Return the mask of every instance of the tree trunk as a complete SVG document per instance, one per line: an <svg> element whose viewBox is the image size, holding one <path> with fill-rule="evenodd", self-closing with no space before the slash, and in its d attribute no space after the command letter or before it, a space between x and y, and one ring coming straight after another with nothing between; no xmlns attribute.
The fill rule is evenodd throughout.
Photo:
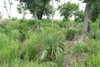
<svg viewBox="0 0 100 67"><path fill-rule="evenodd" d="M36 4L35 11L35 18L37 22L37 27L39 30L39 24L37 14L37 10L38 4L38 0L35 0Z"/></svg>
<svg viewBox="0 0 100 67"><path fill-rule="evenodd" d="M9 1L9 18L11 18L11 4L10 0Z"/></svg>
<svg viewBox="0 0 100 67"><path fill-rule="evenodd" d="M7 7L5 8L8 16L8 18L10 18L9 13Z"/></svg>
<svg viewBox="0 0 100 67"><path fill-rule="evenodd" d="M54 12L52 7L52 28L54 24L53 19L54 17L53 12ZM52 6L54 6L53 0L52 1Z"/></svg>
<svg viewBox="0 0 100 67"><path fill-rule="evenodd" d="M25 18L25 14L26 16L25 11L25 10L26 9L22 8L22 14L24 20Z"/></svg>
<svg viewBox="0 0 100 67"><path fill-rule="evenodd" d="M85 10L84 21L83 30L82 34L85 35L87 34L88 28L88 21L89 9L89 5L87 3Z"/></svg>
<svg viewBox="0 0 100 67"><path fill-rule="evenodd" d="M37 28L39 28L39 24L38 21L37 12L35 10L34 18L36 19L37 23Z"/></svg>

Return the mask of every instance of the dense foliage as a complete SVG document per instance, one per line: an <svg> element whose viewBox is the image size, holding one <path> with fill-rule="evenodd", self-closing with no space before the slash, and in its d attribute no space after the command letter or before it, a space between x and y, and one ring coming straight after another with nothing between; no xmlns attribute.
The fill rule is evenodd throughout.
<svg viewBox="0 0 100 67"><path fill-rule="evenodd" d="M64 18L68 18L72 16L73 14L74 16L74 14L78 9L78 5L77 5L73 3L68 2L68 3L62 5L58 7L58 11L59 9L60 11L61 16L64 16Z"/></svg>
<svg viewBox="0 0 100 67"><path fill-rule="evenodd" d="M51 8L52 10L52 6L49 4L50 0L19 0L21 3L25 3L25 6L23 6L27 9L29 9L33 16L36 18L36 15L38 19L42 19L42 17L43 15L50 16L50 15L52 11Z"/></svg>
<svg viewBox="0 0 100 67"><path fill-rule="evenodd" d="M60 6L59 6L58 10L60 10L61 17L62 16L64 16L63 20L53 20L53 8L50 4L50 1L52 0L19 0L21 4L18 7L18 12L21 14L23 14L23 19L11 18L11 13L10 15L11 10L9 10L8 17L11 19L1 19L1 16L0 19L0 67L100 67L100 17L99 13L100 13L99 9L99 5L100 1L98 0L84 0L83 2L87 3L86 5L85 14L84 12L79 10L79 6L73 3L68 2ZM22 9L27 10L27 9L31 12L35 19L25 19L25 17L26 11L21 11ZM69 18L74 15L75 19L76 20L70 20ZM45 15L49 18L47 19L42 19L42 16ZM8 13L6 1L4 1L5 7ZM11 8L11 0L9 0L9 8ZM52 13L52 20L48 19L50 18L51 11ZM90 14L90 15L90 17L88 21L88 14ZM82 27L83 29L83 34L86 34L84 35L86 36L82 35ZM90 13L89 12L89 11L90 7L91 9ZM52 6L53 4L53 0L52 1ZM60 0L56 0L54 1L58 1ZM84 23L82 23L83 21L84 19ZM52 12L51 10L52 8Z"/></svg>
<svg viewBox="0 0 100 67"><path fill-rule="evenodd" d="M0 25L0 65L1 67L10 66L10 67L17 66L21 67L22 65L26 67L28 66L32 67L33 66L39 67L43 66L54 67L62 67L63 63L63 58L66 57L66 52L69 53L71 52L75 57L76 59L74 66L85 66L85 62L86 63L89 65L94 62L90 61L92 60L92 56L96 56L100 55L98 54L100 50L100 44L99 40L100 38L98 34L99 34L99 24L100 18L99 16L95 23L90 22L90 27L89 31L88 38L85 38L86 39L85 42L83 37L83 39L80 39L82 26L82 23L78 23L71 21L64 21L66 20L60 21L54 20L55 24L54 23L54 28L51 27L51 20L46 20L48 19L43 20L39 20L39 30L37 27L36 20L30 19L29 20L23 19L20 20L16 19L12 19L12 21L11 21L7 19L2 20L1 24ZM65 40L70 41L77 41L72 48L68 49L65 48L65 46L67 46L65 42L67 41ZM80 58L83 57L88 58L87 60L85 58L84 60L86 61L82 61L82 64L80 64L79 58ZM89 63L86 62L89 61ZM91 57L89 58L87 57ZM94 32L96 33L93 33ZM94 64L95 66L95 63Z"/></svg>
<svg viewBox="0 0 100 67"><path fill-rule="evenodd" d="M0 28L0 66L2 67L7 66L14 67L12 66L17 66L21 67L22 65L26 67L29 66L34 66L38 67L43 66L49 67L53 66L51 67L59 66L60 63L62 67L62 61L65 49L64 47L65 35L64 30L60 28L56 21L55 26L59 29L53 28L50 27L52 26L48 23L46 22L49 21L50 23L50 20L39 20L40 25L40 29L37 29L36 24L36 20L31 19L27 20L26 19L16 20L12 19L12 23L10 20L6 20L6 19L1 23ZM62 57L61 59L59 58ZM20 22L17 22L18 21ZM39 64L40 63L42 64Z"/></svg>

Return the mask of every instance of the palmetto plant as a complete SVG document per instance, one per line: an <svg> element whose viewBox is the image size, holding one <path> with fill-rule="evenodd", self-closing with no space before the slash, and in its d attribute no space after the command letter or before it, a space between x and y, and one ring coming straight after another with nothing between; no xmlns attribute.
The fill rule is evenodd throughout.
<svg viewBox="0 0 100 67"><path fill-rule="evenodd" d="M42 50L38 56L38 59L40 62L44 60L48 60L52 61L56 59L57 55L58 55L64 50L63 46L65 45L61 43L63 42L62 41L65 39L61 36L63 35L59 35L62 33L56 32L45 32L47 31L43 32L40 34L40 43L42 46Z"/></svg>

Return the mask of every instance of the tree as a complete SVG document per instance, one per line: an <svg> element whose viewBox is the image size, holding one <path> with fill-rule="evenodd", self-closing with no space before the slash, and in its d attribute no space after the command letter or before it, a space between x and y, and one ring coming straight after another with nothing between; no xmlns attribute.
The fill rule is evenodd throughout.
<svg viewBox="0 0 100 67"><path fill-rule="evenodd" d="M73 3L68 2L68 3L62 5L58 7L58 11L59 9L60 11L61 16L65 16L63 17L67 19L70 17L73 15L74 15L75 12L78 11L78 5L77 5Z"/></svg>
<svg viewBox="0 0 100 67"><path fill-rule="evenodd" d="M29 8L30 13L31 12L35 19L38 19L36 18L41 19L42 19L42 17L43 15L50 16L51 12L50 8L51 9L52 8L50 4L49 5L50 0L20 0L21 3L25 3L25 6L28 10Z"/></svg>
<svg viewBox="0 0 100 67"><path fill-rule="evenodd" d="M11 6L12 4L11 0L8 0L9 6L9 15L11 19Z"/></svg>
<svg viewBox="0 0 100 67"><path fill-rule="evenodd" d="M53 23L54 16L54 8L52 7L52 26L53 28L54 22ZM52 1L52 5L53 7L54 5L54 4L53 0L50 1ZM56 0L54 1L60 2L60 0Z"/></svg>
<svg viewBox="0 0 100 67"><path fill-rule="evenodd" d="M74 15L75 17L75 22L83 22L84 20L83 21L84 17L84 13L82 9L81 11L76 11Z"/></svg>
<svg viewBox="0 0 100 67"><path fill-rule="evenodd" d="M97 2L93 4L91 8L90 14L90 18L94 23L100 14L100 3L98 2Z"/></svg>
<svg viewBox="0 0 100 67"><path fill-rule="evenodd" d="M25 18L26 13L27 15L26 9L27 8L25 8L23 3L17 5L17 9L18 13L23 15L23 18Z"/></svg>
<svg viewBox="0 0 100 67"><path fill-rule="evenodd" d="M7 5L6 0L4 0L4 7L6 10L8 17L9 18L11 18L11 7L12 3L11 0L8 0L9 6L9 11L8 13L8 9Z"/></svg>
<svg viewBox="0 0 100 67"><path fill-rule="evenodd" d="M84 18L84 20L83 30L82 34L85 35L86 35L88 30L88 19L90 6L97 2L100 3L100 0L84 0L84 2L87 3L86 5ZM82 1L83 1L83 0L82 0Z"/></svg>
<svg viewBox="0 0 100 67"><path fill-rule="evenodd" d="M53 26L53 17L54 19L53 11L53 7L52 10L52 28ZM54 6L53 0L52 1L52 6Z"/></svg>
<svg viewBox="0 0 100 67"><path fill-rule="evenodd" d="M8 11L8 9L6 3L7 5L6 0L4 0L4 7L6 10L8 17L9 19L10 17Z"/></svg>
<svg viewBox="0 0 100 67"><path fill-rule="evenodd" d="M42 16L45 15L47 16L47 18L51 16L52 13L52 28L53 26L53 20L54 14L54 10L53 6L54 6L53 0L20 0L21 3L25 3L25 7L30 10L30 11L33 15L34 18L37 19L37 23L38 21L38 19L42 19ZM50 5L50 1L52 1L52 6ZM61 1L59 0L54 0L57 1Z"/></svg>
<svg viewBox="0 0 100 67"><path fill-rule="evenodd" d="M0 11L0 18L2 18L2 13Z"/></svg>

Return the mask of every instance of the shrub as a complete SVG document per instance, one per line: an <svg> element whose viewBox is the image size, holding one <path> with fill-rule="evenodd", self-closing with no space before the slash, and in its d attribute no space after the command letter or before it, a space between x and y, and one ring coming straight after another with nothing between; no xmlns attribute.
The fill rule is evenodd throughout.
<svg viewBox="0 0 100 67"><path fill-rule="evenodd" d="M0 19L0 23L4 25L5 25L11 22L10 21L9 19Z"/></svg>
<svg viewBox="0 0 100 67"><path fill-rule="evenodd" d="M26 19L20 19L20 21L18 22L23 23L27 23L29 21Z"/></svg>
<svg viewBox="0 0 100 67"><path fill-rule="evenodd" d="M100 67L100 54L98 52L97 56L93 55L89 60L87 63L87 67Z"/></svg>
<svg viewBox="0 0 100 67"><path fill-rule="evenodd" d="M42 19L44 20L39 20L39 23L41 27L51 27L52 25L52 21L47 19ZM56 27L60 27L56 24L59 22L55 20L53 22L53 26Z"/></svg>
<svg viewBox="0 0 100 67"><path fill-rule="evenodd" d="M94 35L96 40L100 40L100 31L99 29L96 33L95 31L95 35Z"/></svg>
<svg viewBox="0 0 100 67"><path fill-rule="evenodd" d="M28 30L28 25L25 23L21 23L19 27L19 30L23 32L27 30Z"/></svg>
<svg viewBox="0 0 100 67"><path fill-rule="evenodd" d="M99 38L100 40L100 36L98 35L100 32L99 27L100 29L100 16L96 19L95 23L91 23L90 26L90 34L93 38L98 40Z"/></svg>
<svg viewBox="0 0 100 67"><path fill-rule="evenodd" d="M76 62L74 63L74 67L100 67L100 54L98 53L96 57L94 54L90 57L88 59L86 63L82 64L80 64Z"/></svg>
<svg viewBox="0 0 100 67"><path fill-rule="evenodd" d="M10 22L12 23L8 25L11 25L12 29L19 29L20 24L17 22Z"/></svg>
<svg viewBox="0 0 100 67"><path fill-rule="evenodd" d="M5 29L0 27L0 33L5 33Z"/></svg>
<svg viewBox="0 0 100 67"><path fill-rule="evenodd" d="M8 63L6 63L2 64L6 66L2 66L1 64L1 67L22 67L24 64L21 62L23 61L18 58L15 58L15 59Z"/></svg>
<svg viewBox="0 0 100 67"><path fill-rule="evenodd" d="M8 34L11 32L12 28L13 27L9 24L6 24L5 29L5 33Z"/></svg>
<svg viewBox="0 0 100 67"><path fill-rule="evenodd" d="M91 23L90 26L90 31L96 31L97 29L97 27L98 23Z"/></svg>
<svg viewBox="0 0 100 67"><path fill-rule="evenodd" d="M4 25L0 23L0 28L5 28L5 26Z"/></svg>
<svg viewBox="0 0 100 67"><path fill-rule="evenodd" d="M21 23L18 29L20 33L20 40L24 41L26 39L25 35L27 31L28 29L29 31L28 26L26 23Z"/></svg>
<svg viewBox="0 0 100 67"><path fill-rule="evenodd" d="M37 25L37 21L33 19L29 19L27 24L30 26Z"/></svg>
<svg viewBox="0 0 100 67"><path fill-rule="evenodd" d="M0 49L0 63L2 63L6 62L7 63L12 61L10 60L12 60L18 56L18 51L19 45L19 41L17 40L13 41L15 40L11 40L11 41L8 46L3 47L5 48Z"/></svg>
<svg viewBox="0 0 100 67"><path fill-rule="evenodd" d="M38 21L41 23L51 23L51 20L45 19L41 20Z"/></svg>
<svg viewBox="0 0 100 67"><path fill-rule="evenodd" d="M16 59L10 63L5 63L0 65L2 67L55 67L57 66L53 63L49 62L45 62L40 64L36 62L31 62L33 61L30 62L26 61L28 62L23 62L22 64L21 60Z"/></svg>
<svg viewBox="0 0 100 67"><path fill-rule="evenodd" d="M40 26L43 27L51 27L51 23L40 23Z"/></svg>
<svg viewBox="0 0 100 67"><path fill-rule="evenodd" d="M59 55L58 54L55 62L57 67L63 67L63 62L64 52L61 52Z"/></svg>
<svg viewBox="0 0 100 67"><path fill-rule="evenodd" d="M36 47L31 39L27 39L27 41L26 39L21 49L20 54L25 60L31 60L29 59L33 60L32 59L34 60L36 56Z"/></svg>
<svg viewBox="0 0 100 67"><path fill-rule="evenodd" d="M79 64L79 63L75 61L74 66L72 67L87 67L83 64Z"/></svg>
<svg viewBox="0 0 100 67"><path fill-rule="evenodd" d="M18 30L11 30L11 33L9 33L10 38L13 39L18 39L19 41L20 37L20 34Z"/></svg>
<svg viewBox="0 0 100 67"><path fill-rule="evenodd" d="M44 31L52 33L53 32L58 32L59 30L59 28L55 29L57 28L46 27L42 27L44 28L41 28L42 32L46 32Z"/></svg>
<svg viewBox="0 0 100 67"><path fill-rule="evenodd" d="M41 40L39 40L42 47L42 50L39 55L39 59L40 61L47 60L53 61L54 60L58 57L56 56L59 55L63 50L63 44L61 43L65 40L62 38L64 38L62 33L60 32L54 32L48 31L50 32L46 31L42 31L40 34L40 38L39 39Z"/></svg>
<svg viewBox="0 0 100 67"><path fill-rule="evenodd" d="M9 43L9 39L8 39L7 35L0 33L0 49L4 48L2 47L7 47Z"/></svg>
<svg viewBox="0 0 100 67"><path fill-rule="evenodd" d="M66 39L69 40L73 40L75 37L76 36L78 35L78 30L77 29L69 28L66 33Z"/></svg>
<svg viewBox="0 0 100 67"><path fill-rule="evenodd" d="M88 51L90 55L94 54L97 55L97 54L100 50L100 42L95 40L90 40L88 44Z"/></svg>
<svg viewBox="0 0 100 67"><path fill-rule="evenodd" d="M66 21L61 21L63 22L59 22L58 25L61 27L67 27L65 26L69 23Z"/></svg>
<svg viewBox="0 0 100 67"><path fill-rule="evenodd" d="M30 62L26 64L25 63L24 67L56 67L55 64L48 62L46 62L39 64L35 62L36 63L32 62Z"/></svg>
<svg viewBox="0 0 100 67"><path fill-rule="evenodd" d="M89 34L92 38L96 39L99 29L98 25L97 27L98 23L91 23L90 26Z"/></svg>
<svg viewBox="0 0 100 67"><path fill-rule="evenodd" d="M15 17L11 18L12 21L16 21L19 20Z"/></svg>
<svg viewBox="0 0 100 67"><path fill-rule="evenodd" d="M80 56L81 56L84 51L84 43L80 41L76 43L75 43L73 47L73 51L75 54L75 55L79 57Z"/></svg>
<svg viewBox="0 0 100 67"><path fill-rule="evenodd" d="M25 35L27 39L32 38L32 37L34 34L35 33L31 30L27 31L27 33Z"/></svg>
<svg viewBox="0 0 100 67"><path fill-rule="evenodd" d="M79 34L83 33L82 32L83 27L83 23L76 23L77 29L79 30Z"/></svg>
<svg viewBox="0 0 100 67"><path fill-rule="evenodd" d="M75 60L74 67L79 67L79 65Z"/></svg>
<svg viewBox="0 0 100 67"><path fill-rule="evenodd" d="M32 37L26 39L24 42L22 48L21 46L20 56L21 56L26 60L35 60L36 58L36 56L39 52L41 48L40 45L37 44L39 44L38 35L37 33L33 33L33 35L29 35Z"/></svg>

